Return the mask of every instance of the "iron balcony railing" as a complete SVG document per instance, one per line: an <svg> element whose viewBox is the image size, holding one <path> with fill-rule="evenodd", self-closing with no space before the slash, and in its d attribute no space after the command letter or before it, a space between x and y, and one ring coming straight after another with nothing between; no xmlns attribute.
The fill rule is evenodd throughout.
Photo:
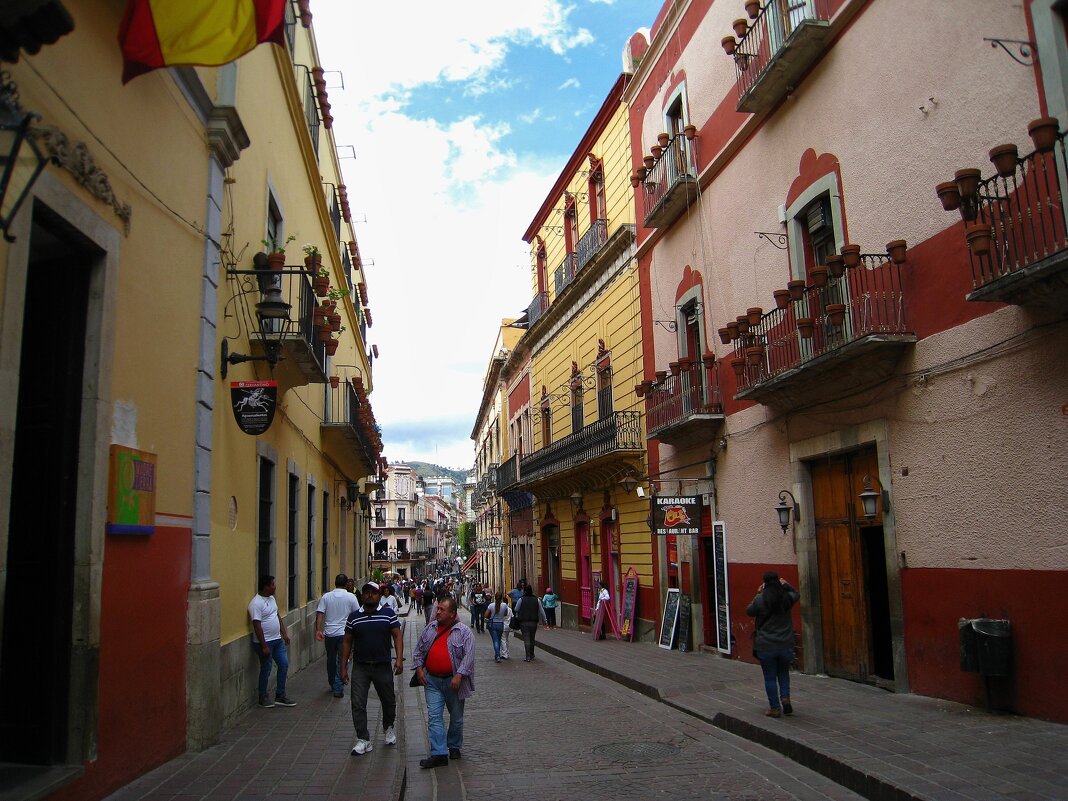
<svg viewBox="0 0 1068 801"><path fill-rule="evenodd" d="M696 364L684 368L676 375L668 375L663 382L653 387L646 396L646 425L651 438L658 431L681 422L694 415L703 414L722 414L722 407L716 362L710 360L710 364Z"/></svg>
<svg viewBox="0 0 1068 801"><path fill-rule="evenodd" d="M1015 166L1008 165L999 173L979 182L974 196L961 193L960 209L972 245L969 250L973 290L1059 255L1068 248L1068 229L1062 193L1068 185L1065 139L1068 133L1059 132L1051 149L1046 152L1034 151L1016 160ZM989 246L978 246L972 238L972 231L984 226L990 235Z"/></svg>
<svg viewBox="0 0 1068 801"><path fill-rule="evenodd" d="M365 460L367 465L373 465L377 462L375 447L369 438L359 418L359 412L361 405L358 395L351 381L342 381L335 387L330 387L330 402L324 416L324 425L344 425L350 428L361 451L361 455Z"/></svg>
<svg viewBox="0 0 1068 801"><path fill-rule="evenodd" d="M676 134L662 151L660 156L646 174L644 180L644 196L643 200L646 224L651 225L651 217L681 182L694 182L697 176L693 143L681 134Z"/></svg>
<svg viewBox="0 0 1068 801"><path fill-rule="evenodd" d="M858 265L845 269L840 276L830 276L825 286L806 286L798 300L790 299L785 308L776 308L761 316L760 321L735 339L731 366L735 373L739 392L746 390L809 361L871 335L911 335L906 317L905 298L902 290L900 264L883 254L860 254Z"/></svg>
<svg viewBox="0 0 1068 801"><path fill-rule="evenodd" d="M556 298L564 291L563 290L573 282L577 273L576 264L576 258L574 253L569 253L564 258L560 265L556 270L554 274L554 286Z"/></svg>
<svg viewBox="0 0 1068 801"><path fill-rule="evenodd" d="M577 271L583 269L604 245L607 240L607 222L604 218L593 221L590 228L580 239L576 247Z"/></svg>
<svg viewBox="0 0 1068 801"><path fill-rule="evenodd" d="M641 451L644 447L640 414L635 411L620 411L586 426L582 429L521 458L522 483L536 481L555 474L576 469L598 457L618 451Z"/></svg>
<svg viewBox="0 0 1068 801"><path fill-rule="evenodd" d="M549 306L549 294L546 290L536 294L527 309L529 325L533 325L542 317Z"/></svg>
<svg viewBox="0 0 1068 801"><path fill-rule="evenodd" d="M305 116L313 150L317 159L319 154L319 133L320 123L318 106L315 87L310 71L304 68L305 74L303 103Z"/></svg>
<svg viewBox="0 0 1068 801"><path fill-rule="evenodd" d="M511 457L499 466L497 470L497 487L499 492L503 492L515 486L519 480L519 468L520 456L517 454Z"/></svg>
<svg viewBox="0 0 1068 801"><path fill-rule="evenodd" d="M290 305L289 317L290 325L288 337L297 336L303 339L321 369L325 369L326 361L325 343L319 339L314 325L313 308L318 304L309 273L299 272L287 271L279 274L271 271L262 271L257 274L258 285L261 293L270 288L275 287L281 290L282 299Z"/></svg>
<svg viewBox="0 0 1068 801"><path fill-rule="evenodd" d="M828 0L767 0L745 34L738 43L734 53L739 97L743 98L758 83L780 51L791 44L791 38L805 27L806 23L825 23L830 20Z"/></svg>

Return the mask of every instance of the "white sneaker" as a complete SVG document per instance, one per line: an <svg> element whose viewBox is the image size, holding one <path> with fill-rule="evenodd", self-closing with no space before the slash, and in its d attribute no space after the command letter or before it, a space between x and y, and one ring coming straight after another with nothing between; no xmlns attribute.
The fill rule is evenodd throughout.
<svg viewBox="0 0 1068 801"><path fill-rule="evenodd" d="M397 743L397 739L395 731L395 728L392 726L385 730L384 741L385 745L394 745Z"/></svg>
<svg viewBox="0 0 1068 801"><path fill-rule="evenodd" d="M352 755L361 755L373 750L373 745L370 741L357 738L351 752Z"/></svg>

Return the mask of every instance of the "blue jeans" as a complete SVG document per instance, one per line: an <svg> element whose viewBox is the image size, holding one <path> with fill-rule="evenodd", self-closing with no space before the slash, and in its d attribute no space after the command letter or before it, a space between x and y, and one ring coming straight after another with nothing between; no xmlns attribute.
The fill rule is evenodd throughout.
<svg viewBox="0 0 1068 801"><path fill-rule="evenodd" d="M284 640L280 639L270 640L266 644L269 649L269 654L264 656L261 648L256 648L260 659L259 690L259 697L266 697L268 693L268 683L271 670L271 664L272 658L277 665L276 696L284 696L289 665L287 652Z"/></svg>
<svg viewBox="0 0 1068 801"><path fill-rule="evenodd" d="M343 687L340 675L339 666L341 650L344 639L343 635L337 636L325 636L324 640L326 653L326 669L328 681L334 692L338 693L343 691Z"/></svg>
<svg viewBox="0 0 1068 801"><path fill-rule="evenodd" d="M424 688L428 715L428 734L431 756L447 756L450 749L461 749L463 742L463 718L465 701L458 698L450 687L451 677L436 677L424 671L427 683ZM444 708L448 709L450 720L447 733L444 724Z"/></svg>
<svg viewBox="0 0 1068 801"><path fill-rule="evenodd" d="M794 647L769 651L757 651L756 655L761 664L765 686L770 708L775 709L780 708L780 698L790 696L790 688L789 667L794 658Z"/></svg>
<svg viewBox="0 0 1068 801"><path fill-rule="evenodd" d="M500 659L501 653L501 643L503 634L504 626L503 622L490 622L488 626L493 646L495 659Z"/></svg>

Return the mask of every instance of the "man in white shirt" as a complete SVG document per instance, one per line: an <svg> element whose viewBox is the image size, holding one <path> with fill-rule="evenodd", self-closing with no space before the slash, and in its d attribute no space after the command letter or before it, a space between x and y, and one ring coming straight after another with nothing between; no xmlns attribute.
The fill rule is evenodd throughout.
<svg viewBox="0 0 1068 801"><path fill-rule="evenodd" d="M248 611L256 637L260 662L259 687L259 706L265 708L277 705L290 707L297 706L285 693L288 670L288 657L286 647L290 641L284 622L279 615L276 602L274 597L276 589L275 576L265 575L261 577L259 593L250 601ZM272 702L267 692L272 657L277 666L277 678L275 698Z"/></svg>
<svg viewBox="0 0 1068 801"><path fill-rule="evenodd" d="M316 640L325 641L327 677L335 698L343 697L343 685L339 669L339 660L345 633L345 625L349 614L359 609L360 605L357 597L346 589L349 579L344 573L335 576L335 589L320 598L316 612Z"/></svg>

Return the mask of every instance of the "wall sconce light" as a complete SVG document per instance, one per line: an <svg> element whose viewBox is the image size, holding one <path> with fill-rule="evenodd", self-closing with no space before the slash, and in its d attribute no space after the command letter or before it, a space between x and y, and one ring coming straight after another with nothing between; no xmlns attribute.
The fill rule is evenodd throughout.
<svg viewBox="0 0 1068 801"><path fill-rule="evenodd" d="M251 361L267 361L272 372L281 358L282 341L288 333L292 323L289 317L291 306L282 299L281 288L272 284L262 286L263 299L255 304L258 329L255 333L263 344L265 356L253 356L229 352L228 340L224 338L221 345L221 365L220 374L222 379L226 379L228 366ZM267 256L263 253L257 253L253 258L255 269L265 269Z"/></svg>
<svg viewBox="0 0 1068 801"><path fill-rule="evenodd" d="M625 493L629 494L634 492L638 485L638 480L632 473L628 473L621 479L620 483Z"/></svg>
<svg viewBox="0 0 1068 801"><path fill-rule="evenodd" d="M570 499L574 509L576 511L582 510L583 506L583 496L580 492L576 491L570 495Z"/></svg>
<svg viewBox="0 0 1068 801"><path fill-rule="evenodd" d="M778 496L779 500L779 504L773 507L778 516L778 521L784 533L784 535L792 520L796 524L800 519L799 506L795 498L789 490L781 490ZM792 506L788 505L785 499L787 495L792 502Z"/></svg>
<svg viewBox="0 0 1068 801"><path fill-rule="evenodd" d="M6 241L14 242L7 230L48 160L29 131L32 122L41 118L37 113L24 113L19 102L17 87L6 70L0 73L0 228Z"/></svg>
<svg viewBox="0 0 1068 801"><path fill-rule="evenodd" d="M879 492L873 489L871 475L865 475L862 480L866 490L858 495L863 505L864 516L868 519L872 519L876 516L878 509Z"/></svg>

